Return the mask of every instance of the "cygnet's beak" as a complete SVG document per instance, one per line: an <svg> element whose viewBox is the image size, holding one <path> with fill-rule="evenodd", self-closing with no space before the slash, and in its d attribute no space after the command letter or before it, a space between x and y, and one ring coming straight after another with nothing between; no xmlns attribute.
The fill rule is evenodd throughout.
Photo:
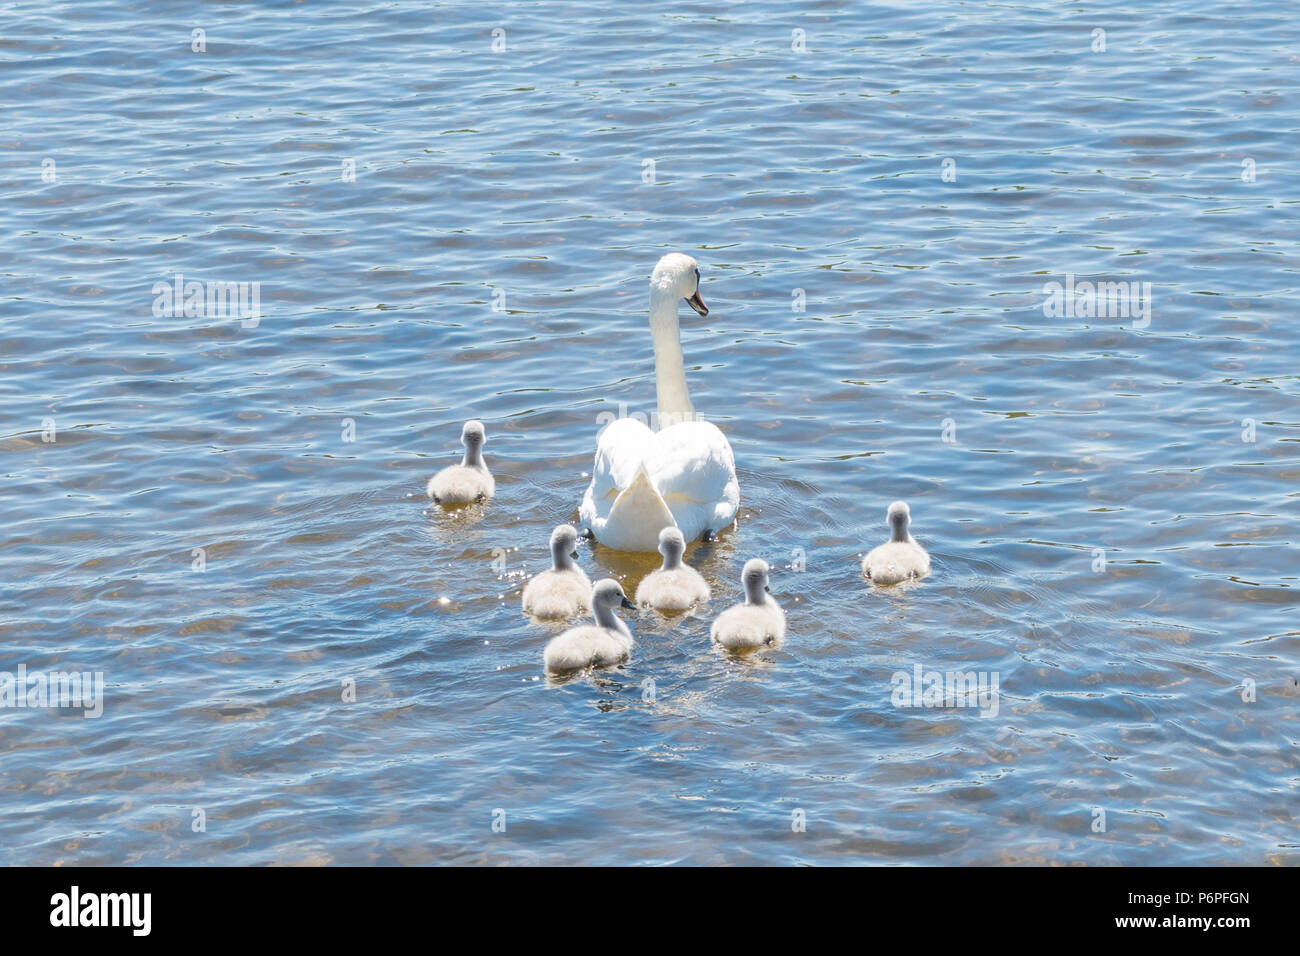
<svg viewBox="0 0 1300 956"><path fill-rule="evenodd" d="M765 585L764 587L764 591L770 594L771 592L770 585Z"/></svg>
<svg viewBox="0 0 1300 956"><path fill-rule="evenodd" d="M575 558L575 559L579 557L579 552L575 549L570 552L570 557Z"/></svg>
<svg viewBox="0 0 1300 956"><path fill-rule="evenodd" d="M697 288L696 292L691 297L686 297L685 301L701 316L707 316L709 310L703 301Z"/></svg>
<svg viewBox="0 0 1300 956"><path fill-rule="evenodd" d="M623 597L621 601L621 606L626 609L635 609L636 605L626 597Z"/></svg>

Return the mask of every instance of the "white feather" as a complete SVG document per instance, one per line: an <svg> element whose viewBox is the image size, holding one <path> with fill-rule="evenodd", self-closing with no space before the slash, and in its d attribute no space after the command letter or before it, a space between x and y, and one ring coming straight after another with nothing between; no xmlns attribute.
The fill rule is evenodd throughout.
<svg viewBox="0 0 1300 956"><path fill-rule="evenodd" d="M623 551L655 551L660 530L666 526L677 526L687 541L695 540L706 530L719 530L731 524L739 508L739 489L731 447L719 428L709 422L683 422L656 433L635 419L620 419L608 425L600 434L592 479L580 508L580 518L602 544Z"/></svg>

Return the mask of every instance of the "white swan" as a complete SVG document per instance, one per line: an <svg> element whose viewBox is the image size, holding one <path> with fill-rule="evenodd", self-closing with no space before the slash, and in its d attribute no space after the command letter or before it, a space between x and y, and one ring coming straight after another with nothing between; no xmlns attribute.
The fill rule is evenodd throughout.
<svg viewBox="0 0 1300 956"><path fill-rule="evenodd" d="M659 431L654 432L635 419L623 418L608 424L600 434L591 481L580 507L581 520L600 543L616 550L648 552L656 550L660 530L667 526L678 526L687 540L709 537L732 522L739 507L739 491L732 449L723 433L714 424L697 420L687 389L679 332L677 299L684 298L702 317L709 312L699 295L699 271L694 258L673 252L661 258L651 277L650 322L655 354Z"/></svg>
<svg viewBox="0 0 1300 956"><path fill-rule="evenodd" d="M576 670L591 666L603 666L621 662L629 655L633 641L632 634L625 623L613 611L614 606L633 607L617 580L607 578L598 582L592 589L590 601L595 624L570 629L551 640L544 649L544 665L549 672L563 672Z"/></svg>
<svg viewBox="0 0 1300 956"><path fill-rule="evenodd" d="M745 601L729 608L716 619L711 629L712 640L731 650L750 650L767 645L779 646L784 637L786 624L783 610L769 594L768 582L769 566L764 560L756 558L748 561L742 571L742 581L746 594Z"/></svg>
<svg viewBox="0 0 1300 956"><path fill-rule="evenodd" d="M664 560L662 566L642 580L636 591L636 603L650 606L662 611L681 611L708 601L710 597L710 587L699 572L682 562L686 541L677 527L667 527L660 532L658 549Z"/></svg>
<svg viewBox="0 0 1300 956"><path fill-rule="evenodd" d="M577 532L571 525L565 524L555 527L550 539L553 567L534 576L523 590L522 605L525 612L540 618L568 618L587 611L592 584L586 574L574 561L576 557Z"/></svg>
<svg viewBox="0 0 1300 956"><path fill-rule="evenodd" d="M891 527L891 541L873 548L864 558L862 564L862 573L874 583L882 585L896 584L912 578L923 578L930 570L930 558L923 548L913 539L909 531L910 510L904 501L895 501L888 506L887 519Z"/></svg>
<svg viewBox="0 0 1300 956"><path fill-rule="evenodd" d="M478 420L470 420L463 427L461 441L465 448L462 464L445 468L433 476L427 484L427 494L438 504L461 504L484 500L493 496L495 485L494 480L482 457L482 447L486 438L484 426Z"/></svg>

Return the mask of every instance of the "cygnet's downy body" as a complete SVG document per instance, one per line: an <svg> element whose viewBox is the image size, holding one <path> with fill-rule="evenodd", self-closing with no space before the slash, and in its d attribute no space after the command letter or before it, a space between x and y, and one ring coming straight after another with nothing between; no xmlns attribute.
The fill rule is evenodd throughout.
<svg viewBox="0 0 1300 956"><path fill-rule="evenodd" d="M634 608L617 580L608 578L595 583L589 599L595 624L581 626L570 629L551 640L544 649L544 663L547 671L554 673L566 673L590 667L601 667L619 663L628 658L634 639L626 624L615 614L614 607Z"/></svg>
<svg viewBox="0 0 1300 956"><path fill-rule="evenodd" d="M439 504L446 505L464 504L491 499L495 489L495 482L484 461L482 451L486 438L484 426L478 420L471 420L464 424L461 440L465 450L461 464L447 467L436 474L428 481L427 490L429 497Z"/></svg>
<svg viewBox="0 0 1300 956"><path fill-rule="evenodd" d="M887 518L891 528L891 540L871 550L864 558L862 564L862 573L875 584L890 585L923 577L930 572L930 557L909 533L910 511L905 501L895 501L888 507Z"/></svg>
<svg viewBox="0 0 1300 956"><path fill-rule="evenodd" d="M539 618L552 619L568 618L587 612L592 583L576 562L577 533L573 526L565 524L555 528L549 540L553 567L538 574L531 579L523 591L522 606L525 612Z"/></svg>
<svg viewBox="0 0 1300 956"><path fill-rule="evenodd" d="M710 597L710 587L699 572L683 563L685 541L681 531L676 526L664 528L660 533L658 550L663 557L663 565L641 581L636 592L636 603L663 611L682 611L707 602Z"/></svg>
<svg viewBox="0 0 1300 956"><path fill-rule="evenodd" d="M786 622L783 610L770 595L768 586L769 568L764 560L756 558L748 561L744 567L741 580L745 590L745 601L729 608L716 619L711 629L711 639L726 648L739 651L751 650L766 646L778 647L784 639Z"/></svg>

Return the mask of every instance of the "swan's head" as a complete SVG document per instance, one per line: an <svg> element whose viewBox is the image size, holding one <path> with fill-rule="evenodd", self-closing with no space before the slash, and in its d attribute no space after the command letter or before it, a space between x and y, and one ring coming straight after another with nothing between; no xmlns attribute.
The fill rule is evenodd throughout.
<svg viewBox="0 0 1300 956"><path fill-rule="evenodd" d="M688 255L677 253L670 253L661 258L655 268L651 278L651 290L675 297L680 296L701 316L707 316L708 309L702 300L699 293L700 273L696 260Z"/></svg>
<svg viewBox="0 0 1300 956"><path fill-rule="evenodd" d="M681 561L685 548L685 539L680 529L674 526L664 527L660 533L658 541L658 550L664 559L664 567L669 568L676 567Z"/></svg>
<svg viewBox="0 0 1300 956"><path fill-rule="evenodd" d="M551 551L556 557L567 554L571 558L578 558L577 544L578 536L575 528L567 523L558 526L553 530L550 540Z"/></svg>
<svg viewBox="0 0 1300 956"><path fill-rule="evenodd" d="M612 577L598 581L593 587L591 598L593 606L600 606L611 609L621 606L625 608L634 609L635 605L627 599L626 595L620 583Z"/></svg>
<svg viewBox="0 0 1300 956"><path fill-rule="evenodd" d="M479 420L470 420L465 423L462 430L461 442L467 449L476 450L481 449L486 440L485 428Z"/></svg>
<svg viewBox="0 0 1300 956"><path fill-rule="evenodd" d="M908 527L910 523L910 511L908 505L901 500L890 503L887 513L887 519L892 531L893 541L908 541L909 534Z"/></svg>
<svg viewBox="0 0 1300 956"><path fill-rule="evenodd" d="M763 559L753 558L746 563L742 571L741 580L746 593L747 599L750 603L760 604L764 602L766 593L770 592L769 583L769 565Z"/></svg>

